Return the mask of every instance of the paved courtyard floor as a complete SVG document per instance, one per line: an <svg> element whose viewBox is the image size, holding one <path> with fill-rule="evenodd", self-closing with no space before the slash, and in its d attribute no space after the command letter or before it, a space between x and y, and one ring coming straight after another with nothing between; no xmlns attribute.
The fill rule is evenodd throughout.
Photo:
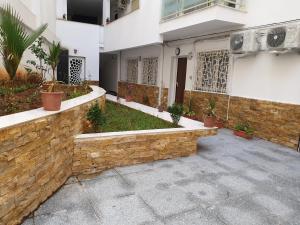
<svg viewBox="0 0 300 225"><path fill-rule="evenodd" d="M74 179L70 179L67 184L36 211L33 216L25 221L24 225L127 225L227 225L300 225L300 154L290 149L261 140L248 141L233 136L229 130L221 130L218 136L200 139L199 144L199 150L198 155L174 160L169 160L115 169L108 171L96 178L79 182Z"/></svg>

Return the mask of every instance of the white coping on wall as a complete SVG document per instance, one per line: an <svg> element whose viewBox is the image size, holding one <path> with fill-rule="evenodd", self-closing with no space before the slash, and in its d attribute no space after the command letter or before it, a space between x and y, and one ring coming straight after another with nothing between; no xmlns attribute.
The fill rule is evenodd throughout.
<svg viewBox="0 0 300 225"><path fill-rule="evenodd" d="M183 117L181 117L179 124L182 128L155 129L149 130L127 131L102 133L84 134L78 135L74 138L79 139L88 139L92 138L94 139L106 137L117 136L127 135L146 134L156 134L168 132L168 133L173 132L195 131L196 130L204 130L217 129L215 128L208 128L204 127L203 123ZM167 112L159 112L158 109L147 106L139 103L133 102L128 102L127 103L125 99L120 98L120 104L127 106L127 107L135 109L151 115L159 118L169 122L172 122L171 115ZM118 97L107 94L105 99L115 102L117 102L117 98Z"/></svg>
<svg viewBox="0 0 300 225"><path fill-rule="evenodd" d="M41 108L36 109L4 116L0 117L0 130L6 128L19 124L42 118L48 116L60 113L73 108L82 104L95 100L100 97L106 94L105 90L99 87L95 86L89 86L92 88L92 92L86 95L62 102L61 109L58 111L46 111Z"/></svg>

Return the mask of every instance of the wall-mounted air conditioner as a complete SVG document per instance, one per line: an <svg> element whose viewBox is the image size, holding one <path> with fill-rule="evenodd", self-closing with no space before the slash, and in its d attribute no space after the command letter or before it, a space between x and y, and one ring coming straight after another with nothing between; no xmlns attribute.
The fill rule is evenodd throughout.
<svg viewBox="0 0 300 225"><path fill-rule="evenodd" d="M230 45L231 53L234 54L249 54L254 53L258 51L260 47L260 42L259 37L261 37L257 35L256 31L252 30L248 30L246 31L238 32L231 34L230 39Z"/></svg>
<svg viewBox="0 0 300 225"><path fill-rule="evenodd" d="M290 24L292 25L287 25L276 27L271 28L267 30L266 35L265 47L264 50L273 51L278 51L278 52L282 51L295 50L300 49L300 25L298 24Z"/></svg>

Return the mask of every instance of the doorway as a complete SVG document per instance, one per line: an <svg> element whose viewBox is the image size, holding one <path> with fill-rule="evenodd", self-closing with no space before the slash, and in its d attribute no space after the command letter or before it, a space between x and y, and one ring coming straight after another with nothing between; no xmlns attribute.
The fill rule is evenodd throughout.
<svg viewBox="0 0 300 225"><path fill-rule="evenodd" d="M187 63L187 58L178 58L177 69L176 89L175 102L179 104L183 104L184 100L184 94L186 81Z"/></svg>
<svg viewBox="0 0 300 225"><path fill-rule="evenodd" d="M59 58L59 63L57 69L57 80L65 83L66 84L70 83L69 82L69 51L67 50L63 50L60 55Z"/></svg>

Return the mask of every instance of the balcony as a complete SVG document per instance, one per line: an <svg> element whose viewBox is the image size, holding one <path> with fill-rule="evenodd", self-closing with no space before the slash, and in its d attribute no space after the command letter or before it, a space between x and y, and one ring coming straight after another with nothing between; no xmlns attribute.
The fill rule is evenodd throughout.
<svg viewBox="0 0 300 225"><path fill-rule="evenodd" d="M165 40L195 36L212 32L223 31L245 25L245 19L246 9L245 0L162 0L162 12L161 17L160 32L164 37Z"/></svg>

